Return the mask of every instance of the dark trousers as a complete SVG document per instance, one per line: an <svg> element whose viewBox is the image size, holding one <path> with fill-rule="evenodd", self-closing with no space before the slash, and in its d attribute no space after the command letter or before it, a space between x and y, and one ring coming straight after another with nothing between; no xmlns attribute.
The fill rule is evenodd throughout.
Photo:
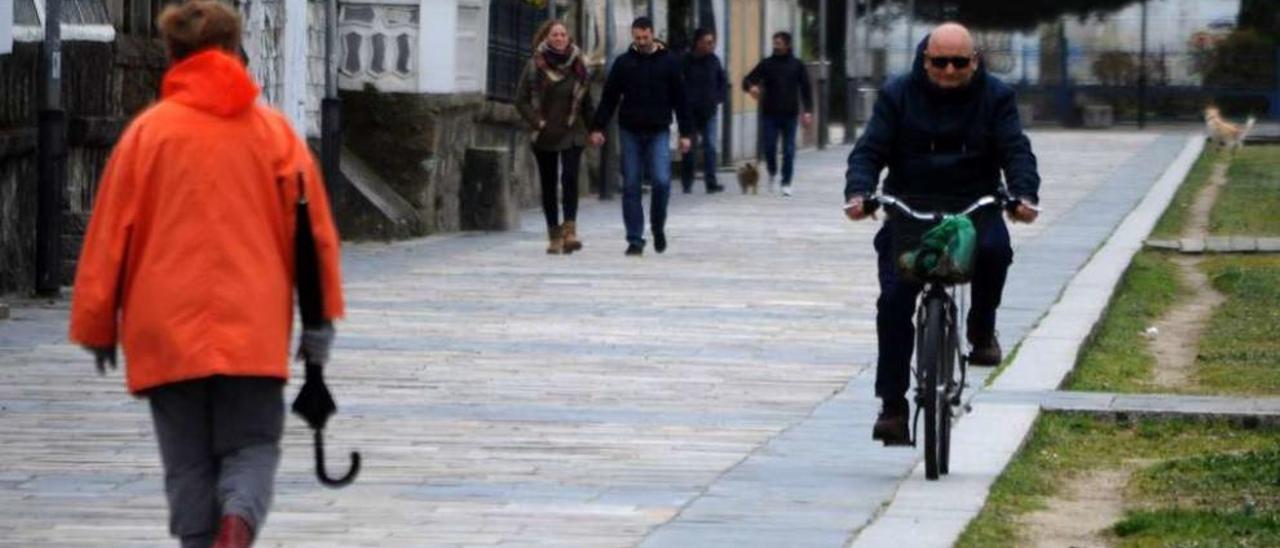
<svg viewBox="0 0 1280 548"><path fill-rule="evenodd" d="M877 397L889 399L904 397L910 386L910 366L915 340L914 316L917 302L922 286L904 279L899 275L894 258L898 253L892 249L891 221L886 223L875 236L874 245L878 255L878 273L881 292L877 302L878 368L875 388ZM997 310L1013 255L1007 226L997 212L993 215L981 215L974 220L977 231L977 242L971 291L970 307L967 323L971 341L979 337L988 337L994 333Z"/></svg>
<svg viewBox="0 0 1280 548"><path fill-rule="evenodd" d="M687 191L692 188L696 162L695 154L699 148L703 154L704 181L708 191L717 185L716 177L717 161L716 135L717 119L714 115L704 120L695 120L695 128L697 141L692 149L683 155L681 162L682 188Z"/></svg>
<svg viewBox="0 0 1280 548"><path fill-rule="evenodd" d="M576 221L579 197L578 178L580 158L583 149L579 147L573 147L560 151L545 151L534 148L534 153L538 166L541 187L542 207L548 228L560 225L560 214L557 202L559 193L563 204L564 221ZM559 185L560 193L556 192Z"/></svg>
<svg viewBox="0 0 1280 548"><path fill-rule="evenodd" d="M790 184L794 170L794 160L796 148L796 136L798 119L798 115L780 116L763 115L763 148L768 174L772 176L778 173L777 157L777 142L780 136L783 144L782 159L782 171L781 184L785 186Z"/></svg>
<svg viewBox="0 0 1280 548"><path fill-rule="evenodd" d="M170 533L181 540L183 547L211 546L222 515L236 515L245 519L256 532L265 520L274 493L274 481L280 458L280 444L284 422L283 380L274 378L218 376L166 385L149 390L144 394L149 400L165 473L165 488L170 514Z"/></svg>

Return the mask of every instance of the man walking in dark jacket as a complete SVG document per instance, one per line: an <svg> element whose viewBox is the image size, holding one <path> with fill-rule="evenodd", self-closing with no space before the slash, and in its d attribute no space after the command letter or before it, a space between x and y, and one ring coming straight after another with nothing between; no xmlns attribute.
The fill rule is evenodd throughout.
<svg viewBox="0 0 1280 548"><path fill-rule="evenodd" d="M845 193L847 217L858 221L871 214L863 205L865 198L876 190L882 169L888 168L884 192L906 199L914 207L931 210L966 206L980 197L1002 191L1001 173L1008 193L1017 200L1009 213L1012 221L1031 223L1037 218L1039 179L1035 157L1020 124L1013 89L985 72L968 31L957 23L946 23L935 29L918 47L912 73L891 80L881 91L866 130L849 156ZM892 249L892 232L900 221L891 216L875 237L881 293L877 302L878 362L875 394L882 399L882 410L873 430L873 437L888 444L909 443L907 390L914 337L912 318L921 285L902 279L893 258L903 251ZM987 208L972 215L978 237L971 291L972 305L967 318L967 337L973 348L969 361L975 365L997 365L1003 357L995 332L996 315L1012 255L1008 229L998 210Z"/></svg>
<svg viewBox="0 0 1280 548"><path fill-rule="evenodd" d="M813 99L807 70L803 63L793 55L791 50L792 38L788 32L779 32L773 35L773 54L759 63L744 79L742 88L758 101L763 97L762 114L763 147L769 179L769 188L772 192L778 170L776 155L777 139L781 136L783 143L782 178L782 191L784 196L790 196L796 143L797 118L803 105L803 121L806 126L812 124Z"/></svg>
<svg viewBox="0 0 1280 548"><path fill-rule="evenodd" d="M673 112L677 119L680 136L679 147L682 154L689 151L692 128L678 62L661 43L654 39L652 22L646 17L639 17L632 24L633 43L630 50L616 60L609 74L592 124L591 143L598 147L606 141L603 132L619 103L619 129L623 178L623 213L628 244L626 256L641 256L645 245L641 179L647 170L652 186L650 218L655 250L661 254L666 248L665 223L670 192L671 160L669 130Z"/></svg>
<svg viewBox="0 0 1280 548"><path fill-rule="evenodd" d="M694 48L683 57L682 71L694 126L703 154L706 190L708 194L724 191L724 187L718 184L716 178L717 157L716 140L716 115L718 106L724 100L727 90L727 77L720 61L714 53L717 37L710 28L698 28L694 34ZM692 191L695 163L695 155L692 151L683 155L681 164L683 192L687 194Z"/></svg>

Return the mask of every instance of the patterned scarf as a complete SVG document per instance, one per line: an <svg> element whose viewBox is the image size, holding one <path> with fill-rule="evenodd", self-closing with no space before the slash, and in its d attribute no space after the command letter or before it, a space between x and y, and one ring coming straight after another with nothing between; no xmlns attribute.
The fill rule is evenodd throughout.
<svg viewBox="0 0 1280 548"><path fill-rule="evenodd" d="M573 89L573 99L569 116L566 122L566 126L574 126L578 117L581 100L588 90L587 69L580 48L571 42L565 51L557 51L545 41L537 47L533 56L534 63L543 77L536 80L539 91L543 91L551 84L558 83L570 75L576 77ZM540 92L534 96L535 109L542 111L539 99Z"/></svg>

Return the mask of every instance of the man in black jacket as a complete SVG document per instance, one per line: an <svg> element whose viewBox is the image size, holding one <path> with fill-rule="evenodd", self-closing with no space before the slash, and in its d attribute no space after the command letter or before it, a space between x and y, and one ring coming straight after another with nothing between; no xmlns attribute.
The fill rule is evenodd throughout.
<svg viewBox="0 0 1280 548"><path fill-rule="evenodd" d="M864 199L875 191L883 168L890 170L884 182L885 191L921 209L965 207L981 196L1007 191L1017 200L1010 211L1011 220L1030 223L1036 220L1039 182L1035 155L1019 121L1014 90L985 72L968 31L957 23L941 24L919 45L912 72L888 82L881 91L865 131L849 156L845 193L847 217L858 221L871 213L863 207ZM879 348L876 393L884 405L873 431L873 438L892 444L909 442L907 390L914 337L913 314L921 285L902 279L893 260L904 250L892 250L892 233L903 221L891 216L875 237L881 293L877 303L877 327ZM969 362L975 365L997 365L1003 356L995 334L996 313L1013 253L1006 224L997 210L986 209L972 215L978 238L971 289L972 304L967 321L967 337L973 348Z"/></svg>
<svg viewBox="0 0 1280 548"><path fill-rule="evenodd" d="M633 45L629 51L614 61L592 124L591 145L600 147L605 141L604 130L620 101L619 117L622 171L624 180L622 205L628 244L626 256L641 256L645 245L641 179L647 170L652 186L650 222L656 251L662 253L666 250L665 223L670 192L671 158L669 132L673 112L677 120L680 136L679 147L682 154L689 151L692 126L678 61L661 43L653 39L653 23L646 17L639 17L632 24Z"/></svg>
<svg viewBox="0 0 1280 548"><path fill-rule="evenodd" d="M694 34L694 48L683 57L682 71L694 126L703 154L706 189L708 194L724 191L724 187L718 184L716 178L717 157L716 140L716 117L718 105L724 100L727 89L727 78L721 62L715 54L716 36L710 28L698 28ZM695 163L694 152L683 154L681 165L683 191L687 194L692 191Z"/></svg>
<svg viewBox="0 0 1280 548"><path fill-rule="evenodd" d="M783 139L782 190L784 196L790 196L796 143L797 118L803 105L803 121L806 126L812 124L813 99L807 70L804 64L791 53L792 37L788 32L779 32L773 35L773 54L759 63L744 79L742 88L758 101L763 97L762 112L763 147L769 179L769 188L772 192L777 172L776 148L779 136Z"/></svg>

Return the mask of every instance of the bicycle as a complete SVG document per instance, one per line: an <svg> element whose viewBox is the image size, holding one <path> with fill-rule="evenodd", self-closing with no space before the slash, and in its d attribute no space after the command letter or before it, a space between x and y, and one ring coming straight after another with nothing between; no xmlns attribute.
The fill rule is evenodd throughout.
<svg viewBox="0 0 1280 548"><path fill-rule="evenodd" d="M956 279L925 278L918 280L924 284L916 315L916 366L911 370L916 382L915 394L916 412L913 419L911 445L917 445L920 419L924 415L924 450L926 479L932 480L949 473L951 424L962 399L967 380L968 356L963 352L959 335L959 322L964 312L957 304L954 294L959 283ZM1017 204L1003 194L982 197L958 213L919 212L894 196L879 194L864 199L869 213L882 205L889 206L907 218L933 225L941 222L950 215L969 215L983 208L995 205L1006 207ZM895 235L895 261L900 251L899 237Z"/></svg>

